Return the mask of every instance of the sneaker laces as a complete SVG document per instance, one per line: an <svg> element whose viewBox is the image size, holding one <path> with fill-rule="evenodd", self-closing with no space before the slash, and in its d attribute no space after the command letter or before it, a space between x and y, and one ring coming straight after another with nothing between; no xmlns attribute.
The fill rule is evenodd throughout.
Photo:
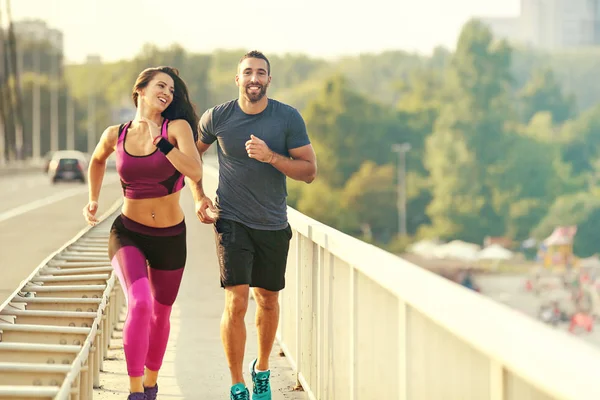
<svg viewBox="0 0 600 400"><path fill-rule="evenodd" d="M265 393L268 392L269 388L269 375L265 375L263 376L256 376L254 383L254 393L259 394Z"/></svg>
<svg viewBox="0 0 600 400"><path fill-rule="evenodd" d="M232 399L235 400L249 400L249 398L247 390L246 390L235 393L231 393Z"/></svg>

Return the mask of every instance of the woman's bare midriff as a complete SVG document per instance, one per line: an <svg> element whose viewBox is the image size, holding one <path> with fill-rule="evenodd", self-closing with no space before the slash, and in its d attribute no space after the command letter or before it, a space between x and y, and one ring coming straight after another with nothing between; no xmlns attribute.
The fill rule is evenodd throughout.
<svg viewBox="0 0 600 400"><path fill-rule="evenodd" d="M144 225L152 227L161 228L173 226L178 224L185 218L179 202L180 198L180 191L163 197L147 199L131 199L125 198L122 208L122 212L127 218Z"/></svg>

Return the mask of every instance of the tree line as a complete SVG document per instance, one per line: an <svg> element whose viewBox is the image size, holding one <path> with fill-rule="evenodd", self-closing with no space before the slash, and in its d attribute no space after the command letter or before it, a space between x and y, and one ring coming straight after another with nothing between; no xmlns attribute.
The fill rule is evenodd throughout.
<svg viewBox="0 0 600 400"><path fill-rule="evenodd" d="M319 177L311 186L288 181L289 203L301 212L359 238L399 253L407 243L423 238L460 239L482 244L484 236L509 236L516 241L547 236L557 224L578 224L575 252L582 257L596 252L595 237L600 215L596 193L600 167L600 83L592 75L595 66L600 66L600 50L572 51L567 55L578 62L567 65L565 54L552 54L514 47L494 37L485 25L474 19L463 26L454 52L437 48L430 57L400 51L368 54L328 61L301 54L270 55L273 75L270 96L291 104L302 112L318 157ZM176 45L162 49L147 44L133 59L93 67L89 65L66 65L59 86L59 111L63 116L66 96L75 98L76 147L86 149L87 102L92 94L96 99L96 132L115 122L115 109L131 107L130 92L136 76L145 66L170 65L179 68L200 114L210 106L238 96L233 80L239 58L246 50L217 51L209 54L190 53ZM30 143L31 89L35 80L42 86L42 126L48 128L51 79L43 73L26 71L22 79L25 142ZM408 143L412 146L407 155L407 237L398 236L395 144ZM48 150L49 134L43 136L42 147ZM60 117L60 133L64 133L64 119Z"/></svg>

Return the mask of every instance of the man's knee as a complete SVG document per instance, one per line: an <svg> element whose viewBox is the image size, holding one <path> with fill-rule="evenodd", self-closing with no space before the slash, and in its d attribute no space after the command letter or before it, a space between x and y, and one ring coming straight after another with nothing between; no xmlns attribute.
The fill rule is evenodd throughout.
<svg viewBox="0 0 600 400"><path fill-rule="evenodd" d="M248 306L249 285L238 285L225 288L226 294L226 302L225 309L227 313L233 317L244 317L246 313Z"/></svg>
<svg viewBox="0 0 600 400"><path fill-rule="evenodd" d="M264 310L269 311L276 310L279 306L278 300L279 292L258 288L254 288L254 296L258 307Z"/></svg>

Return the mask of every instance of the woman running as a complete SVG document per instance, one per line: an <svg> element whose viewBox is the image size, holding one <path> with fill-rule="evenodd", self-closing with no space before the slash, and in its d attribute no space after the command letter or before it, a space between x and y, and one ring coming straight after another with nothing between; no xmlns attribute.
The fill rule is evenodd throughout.
<svg viewBox="0 0 600 400"><path fill-rule="evenodd" d="M97 223L98 201L107 159L112 152L116 151L117 170L122 184L124 200L121 213L114 221L110 233L108 253L113 267L125 291L128 311L123 333L123 342L130 384L129 400L155 400L158 392L157 377L164 357L170 330L170 312L178 293L186 261L186 227L179 199L185 176L197 183L202 180L202 164L196 145L198 117L188 95L187 89L176 69L169 67L148 68L140 73L133 88L132 97L137 110L134 120L119 126L110 126L104 132L92 156L89 168L89 201L82 212L90 226Z"/></svg>

